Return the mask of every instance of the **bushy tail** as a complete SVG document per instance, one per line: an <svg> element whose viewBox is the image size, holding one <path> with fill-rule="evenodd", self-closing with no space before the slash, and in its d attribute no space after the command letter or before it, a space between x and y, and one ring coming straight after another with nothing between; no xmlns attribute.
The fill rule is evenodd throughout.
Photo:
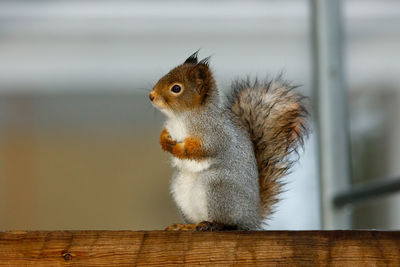
<svg viewBox="0 0 400 267"><path fill-rule="evenodd" d="M308 130L306 119L308 113L303 103L303 96L294 91L294 87L279 78L271 81L262 82L246 80L237 80L232 85L232 94L228 96L227 107L231 112L237 116L250 135L253 145L258 166L261 202L261 211L264 218L273 213L273 206L278 200L278 196L282 191L282 187L283 183L281 178L289 173L291 167L299 157L294 157L290 154L297 154L299 146L303 145L304 139L307 135Z"/></svg>

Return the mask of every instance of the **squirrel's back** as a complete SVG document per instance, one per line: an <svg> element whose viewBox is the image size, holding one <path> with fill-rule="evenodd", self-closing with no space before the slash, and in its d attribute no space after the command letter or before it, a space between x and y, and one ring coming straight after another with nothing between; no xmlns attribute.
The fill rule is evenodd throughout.
<svg viewBox="0 0 400 267"><path fill-rule="evenodd" d="M240 125L246 129L250 136L253 146L258 166L262 216L265 218L273 212L273 206L278 200L278 196L281 192L283 183L281 178L289 173L292 166L296 160L292 156L293 153L297 153L299 146L303 145L304 139L307 134L307 129L306 118L308 114L303 102L303 96L293 90L295 87L285 82L280 77L275 80L260 82L248 79L234 81L232 85L232 90L225 107L230 110Z"/></svg>

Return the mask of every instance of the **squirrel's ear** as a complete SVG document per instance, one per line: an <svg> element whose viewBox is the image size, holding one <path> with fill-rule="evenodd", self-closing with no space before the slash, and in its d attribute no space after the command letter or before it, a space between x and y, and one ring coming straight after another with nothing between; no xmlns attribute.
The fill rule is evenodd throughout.
<svg viewBox="0 0 400 267"><path fill-rule="evenodd" d="M209 61L211 57L210 55L209 57L207 57L201 60L198 64L200 65L204 65L208 67L209 67Z"/></svg>
<svg viewBox="0 0 400 267"><path fill-rule="evenodd" d="M190 56L190 57L185 60L184 64L188 63L191 64L197 64L198 62L198 58L197 58L199 50L197 50L197 51Z"/></svg>
<svg viewBox="0 0 400 267"><path fill-rule="evenodd" d="M212 76L211 72L209 68L208 61L209 57L201 61L191 70L190 75L190 76L196 87L196 91L201 95L201 94L205 93L209 86L211 81L212 81Z"/></svg>

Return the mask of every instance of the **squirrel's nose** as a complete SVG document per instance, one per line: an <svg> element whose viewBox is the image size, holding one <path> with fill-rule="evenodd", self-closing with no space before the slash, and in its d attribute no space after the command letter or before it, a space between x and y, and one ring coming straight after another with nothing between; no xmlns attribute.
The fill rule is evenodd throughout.
<svg viewBox="0 0 400 267"><path fill-rule="evenodd" d="M153 101L155 97L152 91L151 93L150 91L149 96L150 101Z"/></svg>

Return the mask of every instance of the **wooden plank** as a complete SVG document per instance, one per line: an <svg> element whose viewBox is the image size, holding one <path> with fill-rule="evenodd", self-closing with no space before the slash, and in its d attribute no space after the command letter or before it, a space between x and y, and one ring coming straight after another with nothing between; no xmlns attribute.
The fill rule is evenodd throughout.
<svg viewBox="0 0 400 267"><path fill-rule="evenodd" d="M156 231L13 231L9 232L0 232L0 265L17 266L119 266L123 265L136 266L170 266L174 265L233 266L271 266L284 264L305 266L330 264L336 266L400 266L400 232L380 231L290 231L228 232L178 232Z"/></svg>

